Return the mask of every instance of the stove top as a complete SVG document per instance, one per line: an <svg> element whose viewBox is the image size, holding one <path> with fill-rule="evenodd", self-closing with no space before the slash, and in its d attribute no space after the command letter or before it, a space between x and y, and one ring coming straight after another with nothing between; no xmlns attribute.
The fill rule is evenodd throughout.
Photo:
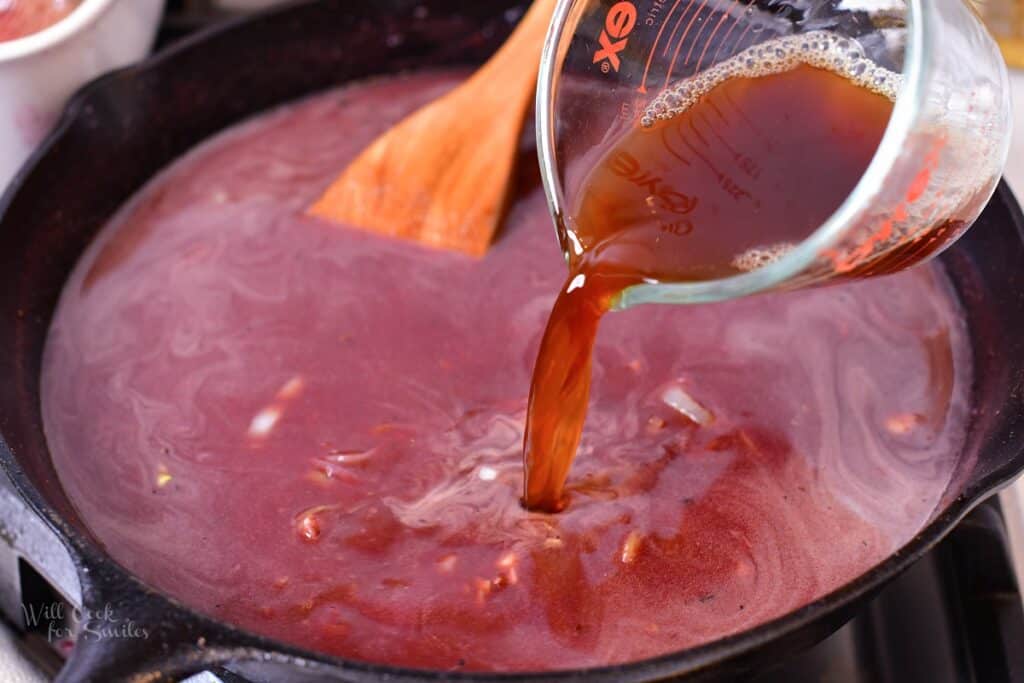
<svg viewBox="0 0 1024 683"><path fill-rule="evenodd" d="M892 683L914 681L937 683L1016 683L1024 680L1024 610L1012 561L1006 524L998 499L992 499L971 513L948 538L867 604L850 623L828 639L775 671L753 678L758 683L832 682L839 683Z"/></svg>

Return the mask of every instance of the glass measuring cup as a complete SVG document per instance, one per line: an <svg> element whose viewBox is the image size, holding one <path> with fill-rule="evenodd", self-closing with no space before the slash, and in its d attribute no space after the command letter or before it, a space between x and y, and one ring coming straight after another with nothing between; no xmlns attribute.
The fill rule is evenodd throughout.
<svg viewBox="0 0 1024 683"><path fill-rule="evenodd" d="M844 277L857 277L895 271L939 254L973 223L993 193L1007 156L1011 127L1008 76L1000 51L969 5L958 0L641 0L560 0L546 41L538 85L537 130L543 180L562 248L571 267L584 251L575 212L590 170L625 133L664 114L679 83L689 82L731 58L742 59L780 38L797 35L834 40L870 71L877 66L898 74L898 94L886 131L863 177L834 213L803 241L786 247L749 270L710 280L687 282L646 281L628 287L614 300L614 309L641 303L685 303L721 300L767 290L798 287ZM672 231L679 215L664 214L662 229Z"/></svg>

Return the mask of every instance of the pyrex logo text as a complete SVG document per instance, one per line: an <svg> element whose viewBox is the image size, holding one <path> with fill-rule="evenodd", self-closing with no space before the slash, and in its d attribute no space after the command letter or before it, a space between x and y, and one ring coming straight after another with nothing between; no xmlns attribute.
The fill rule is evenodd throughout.
<svg viewBox="0 0 1024 683"><path fill-rule="evenodd" d="M607 73L612 69L619 71L621 60L619 54L626 46L628 42L627 38L635 26L637 19L637 11L635 5L628 1L621 1L611 7L606 17L605 27L601 32L598 39L600 47L594 56L593 63L601 63L602 72Z"/></svg>

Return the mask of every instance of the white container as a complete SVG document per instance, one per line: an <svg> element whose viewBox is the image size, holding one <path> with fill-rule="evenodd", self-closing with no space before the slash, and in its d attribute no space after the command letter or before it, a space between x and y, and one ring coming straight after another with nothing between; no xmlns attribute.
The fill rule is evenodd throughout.
<svg viewBox="0 0 1024 683"><path fill-rule="evenodd" d="M70 95L81 86L102 73L138 60L147 54L152 45L162 12L164 0L85 0L71 14L42 31L10 41L0 42L0 193L52 126Z"/></svg>

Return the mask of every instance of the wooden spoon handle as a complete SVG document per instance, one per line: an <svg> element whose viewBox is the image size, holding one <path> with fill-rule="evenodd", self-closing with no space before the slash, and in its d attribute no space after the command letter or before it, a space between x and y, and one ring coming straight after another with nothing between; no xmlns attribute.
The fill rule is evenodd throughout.
<svg viewBox="0 0 1024 683"><path fill-rule="evenodd" d="M524 121L532 103L543 43L556 0L535 0L509 39L480 70L455 90L408 116L369 146L308 210L311 215L338 223L435 247L481 256L487 251L503 215L517 157L518 145Z"/></svg>

